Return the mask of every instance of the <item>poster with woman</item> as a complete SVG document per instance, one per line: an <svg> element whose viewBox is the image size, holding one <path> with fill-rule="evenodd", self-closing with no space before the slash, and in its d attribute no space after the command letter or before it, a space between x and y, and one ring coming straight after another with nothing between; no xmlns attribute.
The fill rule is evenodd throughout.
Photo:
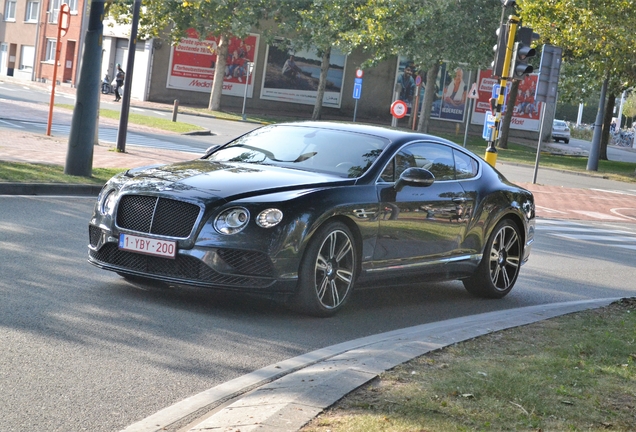
<svg viewBox="0 0 636 432"><path fill-rule="evenodd" d="M205 92L210 93L217 63L217 37L212 37L200 41L194 28L187 31L187 37L181 39L179 43L171 48L171 52L167 84L168 88ZM231 38L229 42L225 68L223 94L238 96L243 96L245 91L245 85L248 85L248 97L252 97L252 75L247 83L247 70L248 62L255 62L258 49L259 35L251 35L244 39Z"/></svg>
<svg viewBox="0 0 636 432"><path fill-rule="evenodd" d="M311 105L315 105L320 74L321 59L316 50L291 50L278 45L270 45L268 49L261 93L261 99L299 103ZM330 107L340 107L345 62L347 57L337 50L333 49L331 53L330 63L327 75L327 82L323 99L323 106Z"/></svg>
<svg viewBox="0 0 636 432"><path fill-rule="evenodd" d="M434 119L463 122L466 109L468 86L470 79L470 73L460 66L449 68L447 63L441 63L434 87L435 92L432 104L430 118ZM398 60L398 67L396 75L396 84L400 92L398 98L406 103L409 109L408 114L410 115L412 106L417 98L419 102L418 112L421 112L421 105L424 99L424 94L426 71L420 70L411 59L401 56ZM417 96L418 89L415 85L415 80L419 74L422 79L419 98Z"/></svg>

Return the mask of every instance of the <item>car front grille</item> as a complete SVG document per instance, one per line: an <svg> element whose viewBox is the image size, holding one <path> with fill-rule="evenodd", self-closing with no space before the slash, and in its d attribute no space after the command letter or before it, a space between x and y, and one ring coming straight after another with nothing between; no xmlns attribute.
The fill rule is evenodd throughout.
<svg viewBox="0 0 636 432"><path fill-rule="evenodd" d="M250 268L246 265L241 266L243 270L247 269L251 272L240 271L236 268L238 275L224 274L217 272L193 256L177 255L175 259L169 259L119 250L115 243L107 243L99 251L89 250L90 257L96 261L118 267L122 269L134 271L151 275L161 276L179 279L191 283L201 283L232 287L253 287L258 288L267 286L274 282L272 277L273 271L271 264L263 265L264 260L270 261L260 253L246 252L253 257L260 254L260 259L255 259L262 264ZM241 254L230 254L236 257ZM233 261L241 261L239 258ZM253 273L257 270L261 273Z"/></svg>
<svg viewBox="0 0 636 432"><path fill-rule="evenodd" d="M124 195L119 202L116 220L117 225L121 228L142 233L159 235L180 238L187 238L192 231L201 210L197 205L175 200L150 196L134 195Z"/></svg>

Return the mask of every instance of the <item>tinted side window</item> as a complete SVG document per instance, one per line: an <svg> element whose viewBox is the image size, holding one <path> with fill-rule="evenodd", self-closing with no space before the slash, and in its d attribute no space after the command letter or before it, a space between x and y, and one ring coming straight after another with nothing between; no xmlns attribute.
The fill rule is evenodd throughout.
<svg viewBox="0 0 636 432"><path fill-rule="evenodd" d="M392 182L396 180L404 170L410 167L418 167L427 169L432 172L437 181L444 180L455 180L455 163L453 155L453 150L445 145L429 143L418 143L407 146L400 150L387 166L380 177L382 181Z"/></svg>
<svg viewBox="0 0 636 432"><path fill-rule="evenodd" d="M474 159L466 154L458 151L454 151L455 159L456 175L457 179L467 179L472 178L476 176L478 172L478 162Z"/></svg>

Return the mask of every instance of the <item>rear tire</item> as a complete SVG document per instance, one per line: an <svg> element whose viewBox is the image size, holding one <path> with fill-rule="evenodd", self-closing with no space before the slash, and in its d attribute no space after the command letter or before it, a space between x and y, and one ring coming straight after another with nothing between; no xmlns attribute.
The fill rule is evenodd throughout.
<svg viewBox="0 0 636 432"><path fill-rule="evenodd" d="M482 260L474 274L463 281L464 286L468 292L474 295L487 298L502 298L511 291L518 277L522 256L522 242L519 229L510 219L504 219L497 224L486 245Z"/></svg>
<svg viewBox="0 0 636 432"><path fill-rule="evenodd" d="M320 228L308 246L300 266L298 291L292 300L292 305L297 311L314 316L323 317L333 316L344 306L353 291L357 258L354 237L346 225L340 222L331 222Z"/></svg>

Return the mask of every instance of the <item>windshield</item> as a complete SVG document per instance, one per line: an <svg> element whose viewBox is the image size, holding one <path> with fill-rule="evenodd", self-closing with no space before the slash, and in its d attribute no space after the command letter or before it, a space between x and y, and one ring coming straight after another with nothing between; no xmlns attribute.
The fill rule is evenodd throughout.
<svg viewBox="0 0 636 432"><path fill-rule="evenodd" d="M353 178L361 176L373 163L387 145L389 140L375 136L345 131L326 129L317 127L286 125L276 125L258 129L233 141L223 148L211 154L207 159L218 162L237 162L254 164L271 165L338 175L344 177Z"/></svg>

